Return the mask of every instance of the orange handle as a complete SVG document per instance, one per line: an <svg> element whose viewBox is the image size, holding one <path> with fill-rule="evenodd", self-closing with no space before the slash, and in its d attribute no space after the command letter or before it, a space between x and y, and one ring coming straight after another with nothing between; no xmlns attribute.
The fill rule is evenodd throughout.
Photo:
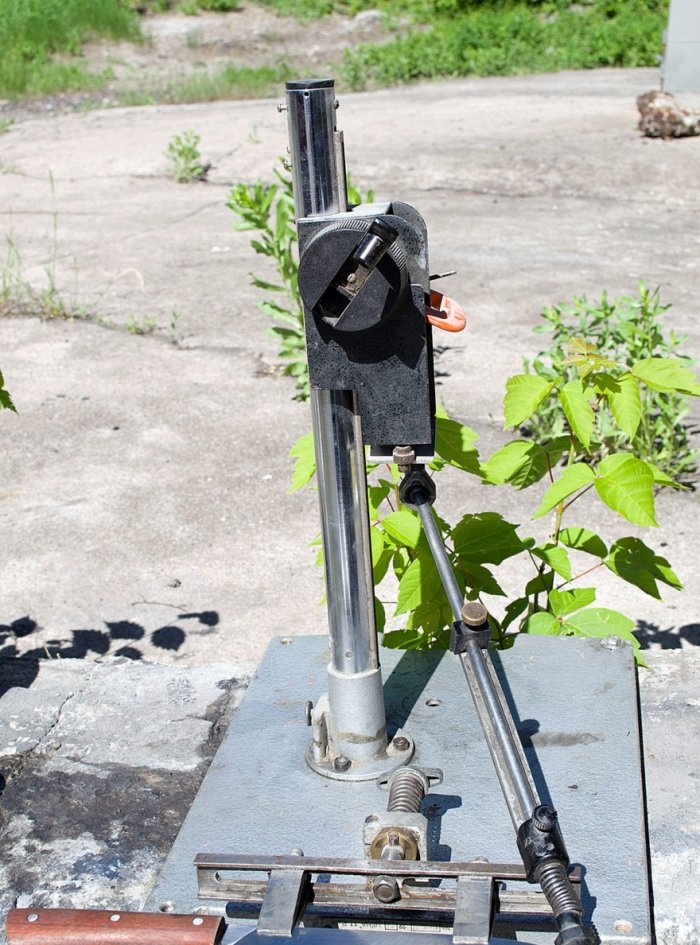
<svg viewBox="0 0 700 945"><path fill-rule="evenodd" d="M435 327L452 332L458 332L464 329L466 325L466 316L464 310L452 299L434 290L430 290L430 302L426 309L426 317L428 322Z"/></svg>
<svg viewBox="0 0 700 945"><path fill-rule="evenodd" d="M186 915L159 913L133 913L116 910L35 909L13 909L7 914L6 931L8 945L216 945L221 939L225 926L221 918L214 916Z"/></svg>

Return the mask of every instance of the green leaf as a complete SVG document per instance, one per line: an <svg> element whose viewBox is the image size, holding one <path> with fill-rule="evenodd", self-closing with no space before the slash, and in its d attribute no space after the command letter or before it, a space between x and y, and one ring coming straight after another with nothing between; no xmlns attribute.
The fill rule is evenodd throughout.
<svg viewBox="0 0 700 945"><path fill-rule="evenodd" d="M416 513L408 510L402 510L384 515L381 523L384 530L401 545L415 549L422 534L422 528L420 519Z"/></svg>
<svg viewBox="0 0 700 945"><path fill-rule="evenodd" d="M476 475L481 475L478 452L473 444L478 440L478 435L471 429L447 417L437 415L436 420L436 431L435 444L436 454L449 464Z"/></svg>
<svg viewBox="0 0 700 945"><path fill-rule="evenodd" d="M370 528L371 559L373 568L376 568L377 565L385 551L384 534L377 528Z"/></svg>
<svg viewBox="0 0 700 945"><path fill-rule="evenodd" d="M381 480L376 484L368 485L368 494L369 516L371 521L376 520L379 516L379 508L384 500L388 497L392 488L390 483L385 480Z"/></svg>
<svg viewBox="0 0 700 945"><path fill-rule="evenodd" d="M521 628L521 632L539 635L557 635L561 633L561 623L554 615L544 612L539 612L529 616L523 624Z"/></svg>
<svg viewBox="0 0 700 945"><path fill-rule="evenodd" d="M643 461L627 454L620 453L608 456L598 464L598 475L595 480L595 487L601 500L610 508L634 524L649 526L658 526L655 516L653 488L654 477L651 468Z"/></svg>
<svg viewBox="0 0 700 945"><path fill-rule="evenodd" d="M591 531L579 526L570 526L561 530L559 534L559 540L568 547L586 552L601 558L605 557L608 552L606 545L599 536Z"/></svg>
<svg viewBox="0 0 700 945"><path fill-rule="evenodd" d="M677 482L666 473L653 463L652 463L647 460L645 461L652 472L654 484L679 489L688 488Z"/></svg>
<svg viewBox="0 0 700 945"><path fill-rule="evenodd" d="M510 442L494 453L482 467L482 471L485 481L492 484L500 484L509 482L517 488L522 489L540 480L550 470L546 451L536 443L521 439Z"/></svg>
<svg viewBox="0 0 700 945"><path fill-rule="evenodd" d="M566 548L559 544L551 543L536 546L531 549L531 553L544 562L567 581L571 580L572 574L570 561Z"/></svg>
<svg viewBox="0 0 700 945"><path fill-rule="evenodd" d="M465 515L452 532L453 547L461 558L481 563L499 564L507 558L514 556L529 547L519 537L516 532L518 526L504 520L500 514L495 512L486 512Z"/></svg>
<svg viewBox="0 0 700 945"><path fill-rule="evenodd" d="M528 609L529 602L529 598L526 596L511 601L505 608L505 616L501 625L502 630L505 631L509 625Z"/></svg>
<svg viewBox="0 0 700 945"><path fill-rule="evenodd" d="M417 606L413 612L409 615L407 622L407 628L414 629L422 628L428 635L433 635L439 631L443 626L441 613L442 609L438 603L434 601L428 601Z"/></svg>
<svg viewBox="0 0 700 945"><path fill-rule="evenodd" d="M674 358L647 358L636 363L631 370L632 374L652 389L664 392L674 392L700 395L700 384L696 381L693 371L684 366L683 362Z"/></svg>
<svg viewBox="0 0 700 945"><path fill-rule="evenodd" d="M582 636L601 638L609 636L616 636L630 643L633 647L638 648L640 644L633 635L632 630L635 626L635 621L616 611L603 607L599 608L588 608L568 616L564 624L565 631Z"/></svg>
<svg viewBox="0 0 700 945"><path fill-rule="evenodd" d="M594 588L574 588L576 589L562 590L553 589L549 594L549 604L555 616L560 617L564 616L589 605L596 599L596 592Z"/></svg>
<svg viewBox="0 0 700 945"><path fill-rule="evenodd" d="M626 375L616 380L616 389L609 389L606 395L611 412L620 429L631 439L635 436L642 414L642 407L638 381L630 375Z"/></svg>
<svg viewBox="0 0 700 945"><path fill-rule="evenodd" d="M291 448L289 455L295 458L295 463L290 486L288 492L293 492L303 488L314 477L316 470L313 436L311 431L301 437Z"/></svg>
<svg viewBox="0 0 700 945"><path fill-rule="evenodd" d="M397 649L418 650L426 648L426 634L421 628L409 628L389 632L384 634L383 639L383 646L390 649Z"/></svg>
<svg viewBox="0 0 700 945"><path fill-rule="evenodd" d="M595 480L595 475L591 467L582 463L575 463L569 466L565 467L560 477L547 490L538 509L533 518L538 518L545 514L565 499Z"/></svg>
<svg viewBox="0 0 700 945"><path fill-rule="evenodd" d="M282 292L284 291L284 287L279 285L268 282L253 275L251 275L251 282L255 287L265 291Z"/></svg>
<svg viewBox="0 0 700 945"><path fill-rule="evenodd" d="M532 579L526 584L525 591L525 595L532 596L551 591L554 580L554 571L545 571Z"/></svg>
<svg viewBox="0 0 700 945"><path fill-rule="evenodd" d="M517 427L531 416L543 400L549 395L554 385L538 375L518 374L509 378L506 384L506 394L504 400L505 427Z"/></svg>
<svg viewBox="0 0 700 945"><path fill-rule="evenodd" d="M581 380L576 378L564 385L559 393L559 399L567 419L575 436L586 450L589 451L594 419L594 414L587 397L584 386Z"/></svg>
<svg viewBox="0 0 700 945"><path fill-rule="evenodd" d="M395 616L412 610L425 601L432 600L441 586L441 581L433 560L431 556L426 555L415 558L404 572L399 582L398 595Z"/></svg>
<svg viewBox="0 0 700 945"><path fill-rule="evenodd" d="M384 631L386 620L386 615L384 606L381 600L379 600L375 595L374 600L374 608L376 631L381 635Z"/></svg>
<svg viewBox="0 0 700 945"><path fill-rule="evenodd" d="M484 593L495 596L506 596L504 591L498 583L489 569L482 565L472 561L458 559L457 568L458 573L464 576L466 582L466 586L473 591Z"/></svg>
<svg viewBox="0 0 700 945"><path fill-rule="evenodd" d="M677 590L682 589L682 584L666 559L658 555L639 538L627 537L617 541L611 546L609 554L604 563L612 572L627 582L636 586L649 595L657 599L662 598L657 583L661 582Z"/></svg>

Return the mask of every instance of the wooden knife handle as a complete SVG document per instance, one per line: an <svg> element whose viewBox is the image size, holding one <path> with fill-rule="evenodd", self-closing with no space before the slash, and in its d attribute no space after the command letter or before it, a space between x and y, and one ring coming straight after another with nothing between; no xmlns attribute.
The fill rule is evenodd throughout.
<svg viewBox="0 0 700 945"><path fill-rule="evenodd" d="M218 945L225 927L224 920L216 916L169 914L165 913L138 913L113 910L36 909L13 909L7 914L6 931L8 945Z"/></svg>

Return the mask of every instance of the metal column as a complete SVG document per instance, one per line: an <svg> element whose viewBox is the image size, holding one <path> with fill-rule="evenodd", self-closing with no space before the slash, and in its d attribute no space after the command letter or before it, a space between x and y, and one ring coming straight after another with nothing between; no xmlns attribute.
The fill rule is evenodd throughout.
<svg viewBox="0 0 700 945"><path fill-rule="evenodd" d="M375 621L364 448L354 391L311 389L311 400L327 596L331 657L328 669L328 697L319 699L312 714L313 740L307 759L313 768L326 776L353 780L369 778L406 760L405 748L396 759L389 755ZM347 212L347 199L342 132L337 132L335 116L337 107L333 79L287 82L286 97L296 219Z"/></svg>

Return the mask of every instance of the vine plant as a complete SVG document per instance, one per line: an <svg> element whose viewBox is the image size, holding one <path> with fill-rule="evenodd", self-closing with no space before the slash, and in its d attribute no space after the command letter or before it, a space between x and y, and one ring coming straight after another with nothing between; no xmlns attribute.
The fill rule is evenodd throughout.
<svg viewBox="0 0 700 945"><path fill-rule="evenodd" d="M656 526L655 489L677 485L655 462L629 451L644 415L648 391L686 397L700 395L700 387L686 361L672 356L612 359L583 337L573 336L562 345L562 358L548 366L547 375L520 373L507 381L504 403L505 428L517 430L526 423L536 430L539 417L556 415L560 433L545 439L513 439L484 461L477 453L477 434L439 409L436 424L436 460L430 465L434 475L448 465L487 484L533 490L533 521L550 514L552 523L545 541L522 535L518 526L494 511L467 513L453 524L437 518L444 542L464 596L484 601L489 611L493 645L510 646L518 633L599 637L616 636L632 645L638 662L642 661L632 619L615 610L599 606L589 576L601 568L658 599L661 585L680 590L681 582L668 561L635 535L608 543L585 523L591 497L634 526ZM368 493L377 621L385 646L403 648L443 648L448 645L452 614L417 514L400 504L396 466L368 466ZM235 185L227 204L240 218L239 228L258 231L251 245L256 252L272 259L280 277L276 283L253 276L254 285L284 300L262 302L261 309L278 323L273 328L297 385L298 400L307 394L302 313L297 294L291 190L287 177L277 172L278 184ZM497 618L492 598L507 598L497 568L512 558L525 558L531 575ZM312 436L308 432L290 450L295 462L290 491L306 487L316 475ZM385 632L387 598L392 598L393 614L404 626ZM613 429L616 451L597 448Z"/></svg>

